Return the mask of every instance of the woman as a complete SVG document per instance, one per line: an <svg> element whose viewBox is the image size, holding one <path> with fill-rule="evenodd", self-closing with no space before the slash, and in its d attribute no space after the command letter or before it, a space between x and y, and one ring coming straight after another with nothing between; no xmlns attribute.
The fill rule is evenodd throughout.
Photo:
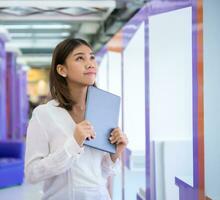
<svg viewBox="0 0 220 200"><path fill-rule="evenodd" d="M109 194L106 188L106 181L108 177L114 174L119 164L119 159L127 144L127 138L118 127L113 130L109 139L111 143L116 143L116 154L111 154L94 149L83 145L85 139L91 140L95 138L95 133L91 123L88 121L84 120L86 94L88 85L94 85L97 71L97 66L94 54L90 45L85 41L81 39L67 39L58 44L53 53L52 63L50 75L50 92L53 99L46 104L41 105L34 109L28 128L26 145L25 166L25 174L28 182L33 183L44 181L43 189L44 193L42 199L53 200L110 200Z"/></svg>

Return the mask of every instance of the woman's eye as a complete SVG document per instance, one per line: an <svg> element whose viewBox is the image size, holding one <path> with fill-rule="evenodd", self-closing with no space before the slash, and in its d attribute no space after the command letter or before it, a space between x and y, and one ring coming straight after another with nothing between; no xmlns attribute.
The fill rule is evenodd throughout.
<svg viewBox="0 0 220 200"><path fill-rule="evenodd" d="M95 58L95 56L91 56L91 59L94 60Z"/></svg>
<svg viewBox="0 0 220 200"><path fill-rule="evenodd" d="M76 60L78 61L83 60L83 57L79 56L81 57L77 57Z"/></svg>

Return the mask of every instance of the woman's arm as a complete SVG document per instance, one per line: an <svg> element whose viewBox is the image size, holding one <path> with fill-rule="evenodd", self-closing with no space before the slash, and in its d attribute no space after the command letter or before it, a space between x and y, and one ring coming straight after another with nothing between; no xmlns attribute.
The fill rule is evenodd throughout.
<svg viewBox="0 0 220 200"><path fill-rule="evenodd" d="M56 151L52 153L50 152L49 139L47 134L45 130L42 126L37 116L37 113L33 113L33 116L29 123L27 134L26 144L25 165L25 175L28 182L33 183L39 182L52 177L63 173L69 169L72 165L73 161L77 159L83 151L83 149L76 142L73 137L66 139L65 144L59 147Z"/></svg>
<svg viewBox="0 0 220 200"><path fill-rule="evenodd" d="M118 158L113 162L109 153L105 153L102 160L102 173L103 177L108 178L110 176L112 176L118 173L120 169L121 164L121 160Z"/></svg>
<svg viewBox="0 0 220 200"><path fill-rule="evenodd" d="M118 158L119 158L123 155L122 154L124 151L128 143L128 141L127 137L122 131L120 128L116 128L111 132L110 136L111 135L109 139L112 144L116 144L116 152L115 154L111 154L111 158L114 163Z"/></svg>

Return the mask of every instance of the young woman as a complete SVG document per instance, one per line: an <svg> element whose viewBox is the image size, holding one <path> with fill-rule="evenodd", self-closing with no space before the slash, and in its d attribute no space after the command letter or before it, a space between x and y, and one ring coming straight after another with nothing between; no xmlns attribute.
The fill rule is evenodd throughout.
<svg viewBox="0 0 220 200"><path fill-rule="evenodd" d="M88 121L84 120L86 94L88 85L94 85L97 72L97 66L94 54L90 45L85 41L81 39L67 39L58 44L53 53L52 63L50 75L50 92L53 99L45 104L41 105L34 109L28 128L27 133L25 163L25 173L27 181L31 183L44 182L42 199L47 200L111 200L106 185L106 181L108 177L114 174L120 162L119 159L127 144L127 139L125 133L124 135L119 127L113 130L109 139L111 143L115 143L117 147L115 154L111 154L88 147L83 145L85 139L91 140L95 138L95 133L91 123Z"/></svg>

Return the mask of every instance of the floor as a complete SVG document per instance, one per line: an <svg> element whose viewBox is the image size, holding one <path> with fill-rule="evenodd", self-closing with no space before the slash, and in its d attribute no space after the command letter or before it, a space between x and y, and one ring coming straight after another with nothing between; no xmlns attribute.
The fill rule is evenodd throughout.
<svg viewBox="0 0 220 200"><path fill-rule="evenodd" d="M11 187L4 189L0 189L0 200L15 200L13 199L20 200L40 200L41 196L41 184L32 185L25 183L23 185Z"/></svg>
<svg viewBox="0 0 220 200"><path fill-rule="evenodd" d="M24 184L20 186L16 186L4 189L0 189L0 200L15 200L13 199L20 200L40 200L41 194L42 183L40 184L32 185L25 182L24 183ZM143 186L145 182L144 176L144 172L138 172L127 170L125 170L126 177L125 182L126 180L125 187L125 200L135 200L136 198L136 194L140 186ZM121 174L119 174L113 178L113 200L121 200L122 198L122 189L121 191L122 185Z"/></svg>

